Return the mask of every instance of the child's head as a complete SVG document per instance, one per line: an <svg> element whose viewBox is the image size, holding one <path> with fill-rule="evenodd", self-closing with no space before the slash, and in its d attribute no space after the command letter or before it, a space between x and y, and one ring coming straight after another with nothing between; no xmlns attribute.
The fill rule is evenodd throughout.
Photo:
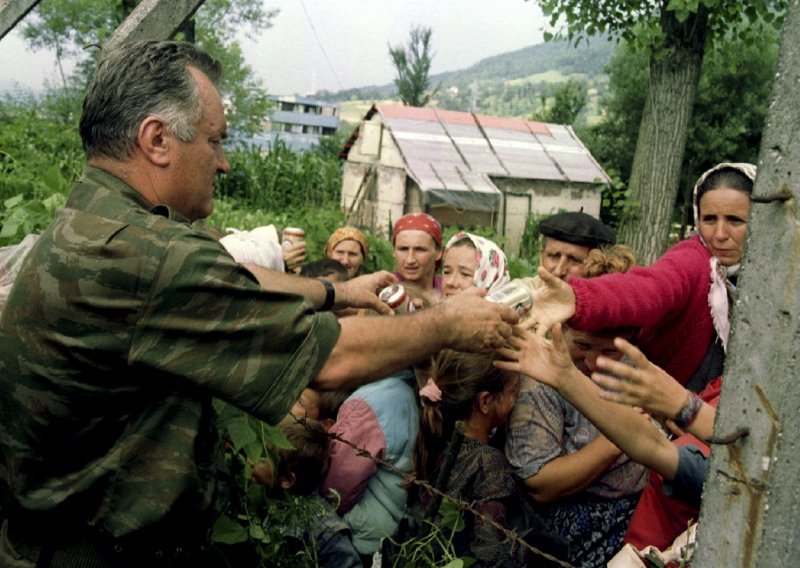
<svg viewBox="0 0 800 568"><path fill-rule="evenodd" d="M296 418L308 418L318 421L326 431L335 423L339 409L351 392L351 390L343 390L323 391L310 388L307 388L302 391L300 396L290 411L290 414Z"/></svg>
<svg viewBox="0 0 800 568"><path fill-rule="evenodd" d="M277 468L268 460L259 464L253 468L253 477L260 483L273 490L280 488L297 495L309 495L318 489L330 463L330 452L329 439L326 432L318 422L308 419L301 423L290 416L281 421L279 426L294 449L271 448L277 462Z"/></svg>
<svg viewBox="0 0 800 568"><path fill-rule="evenodd" d="M305 277L325 279L334 282L343 282L349 279L347 268L337 261L330 258L323 259L307 263L301 267L300 275Z"/></svg>
<svg viewBox="0 0 800 568"><path fill-rule="evenodd" d="M493 364L495 357L491 355L443 350L435 359L430 383L420 391L423 405L420 420L420 429L415 450L415 462L418 478L429 480L439 454L443 451L453 431L455 422L459 420L477 422L483 428L490 429L506 422L516 400L518 392L518 373L511 373L496 368Z"/></svg>

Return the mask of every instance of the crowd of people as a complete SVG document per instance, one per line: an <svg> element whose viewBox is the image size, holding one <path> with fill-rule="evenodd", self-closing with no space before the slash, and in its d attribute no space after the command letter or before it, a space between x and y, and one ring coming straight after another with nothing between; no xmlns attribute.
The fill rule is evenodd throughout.
<svg viewBox="0 0 800 568"><path fill-rule="evenodd" d="M485 298L513 283L504 251L491 240L461 230L445 243L441 224L427 213L404 214L391 228L396 272L363 273L370 243L357 227L341 227L327 239L323 259L307 260L304 242L281 244L275 229L218 233L194 223L212 213L214 178L230 169L221 144L228 131L217 86L221 64L189 43L150 41L124 46L104 56L86 95L79 127L88 163L64 207L27 256L0 317L0 508L0 566L16 567L229 566L227 558L210 540L210 528L231 503L212 400L220 399L282 429L295 449L275 449L277 460L254 465L252 476L272 494L308 495L327 511L304 531L317 535L317 558L322 566L370 566L389 538L409 538L437 519L435 485L470 508L451 544L457 555L473 557L479 566L520 566L564 562L577 566L605 566L623 545L666 547L697 517L726 350L738 268L743 252L755 166L723 162L702 175L694 190L697 235L675 245L651 266L637 266L634 253L602 222L582 212L558 213L539 223L542 243L538 273L515 282L530 294L525 314ZM399 283L408 298L402 313L379 299L378 291ZM498 527L514 530L526 547Z"/></svg>

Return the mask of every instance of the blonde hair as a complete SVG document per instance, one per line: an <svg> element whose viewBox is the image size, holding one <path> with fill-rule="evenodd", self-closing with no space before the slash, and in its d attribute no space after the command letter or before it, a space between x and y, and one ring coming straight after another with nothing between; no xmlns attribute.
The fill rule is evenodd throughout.
<svg viewBox="0 0 800 568"><path fill-rule="evenodd" d="M624 273L637 264L634 251L629 245L617 244L616 245L594 249L590 251L583 263L582 270L582 276L585 278L592 278L606 274L619 273Z"/></svg>

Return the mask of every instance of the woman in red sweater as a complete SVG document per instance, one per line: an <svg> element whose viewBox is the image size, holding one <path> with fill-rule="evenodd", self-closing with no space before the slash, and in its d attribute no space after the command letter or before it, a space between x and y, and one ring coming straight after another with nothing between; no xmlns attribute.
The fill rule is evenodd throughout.
<svg viewBox="0 0 800 568"><path fill-rule="evenodd" d="M754 165L741 163L722 163L704 173L695 185L694 204L697 234L671 248L651 266L633 268L625 274L611 274L592 279L572 278L566 284L541 270L539 274L548 285L535 293L531 321L549 326L554 322L567 320L570 328L588 331L634 325L641 329L637 343L647 357L691 390L698 392L721 374L729 329L729 306L743 249L750 208L750 196L756 169Z"/></svg>

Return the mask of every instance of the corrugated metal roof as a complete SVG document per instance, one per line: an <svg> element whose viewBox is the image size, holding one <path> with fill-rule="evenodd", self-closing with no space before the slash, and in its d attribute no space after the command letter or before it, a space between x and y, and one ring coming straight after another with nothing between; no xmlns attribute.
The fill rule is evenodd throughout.
<svg viewBox="0 0 800 568"><path fill-rule="evenodd" d="M499 203L499 191L488 176L583 182L601 181L607 184L610 180L569 127L520 119L390 104L379 104L374 107L380 114L404 158L409 175L417 182L423 192L431 192L442 198L465 192L476 192L481 195L461 199L457 201L481 202L488 207L492 203Z"/></svg>

